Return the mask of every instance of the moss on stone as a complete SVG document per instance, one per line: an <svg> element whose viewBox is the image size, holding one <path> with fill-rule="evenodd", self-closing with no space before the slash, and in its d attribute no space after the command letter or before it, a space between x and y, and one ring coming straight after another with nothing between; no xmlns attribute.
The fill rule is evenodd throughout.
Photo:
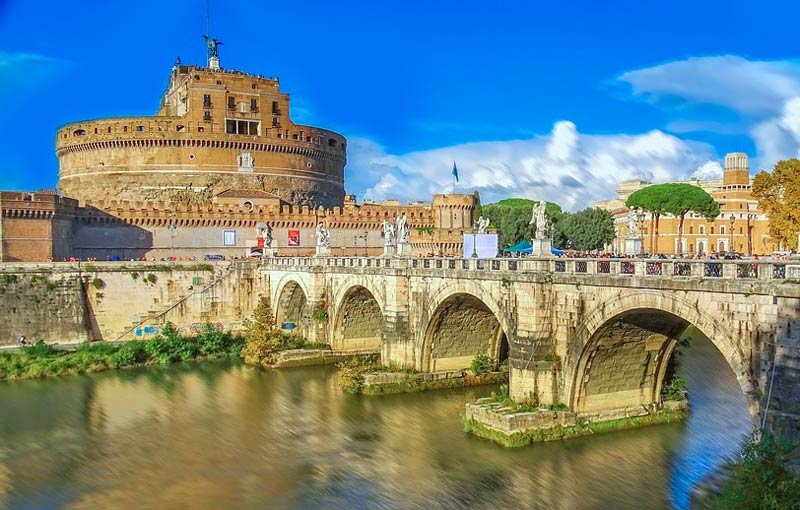
<svg viewBox="0 0 800 510"><path fill-rule="evenodd" d="M467 374L461 377L454 377L427 381L420 379L425 376L421 374L417 375L409 374L404 382L400 383L362 384L358 390L352 393L362 393L368 395L372 395L406 393L464 387L492 384L500 384L508 382L508 376L507 372L492 372L477 375Z"/></svg>
<svg viewBox="0 0 800 510"><path fill-rule="evenodd" d="M641 427L651 425L676 422L686 417L688 413L684 411L662 409L656 413L647 415L599 422L580 421L574 425L565 426L557 425L549 428L533 429L507 434L492 428L488 427L474 419L463 419L464 431L483 438L488 439L506 447L516 447L523 446L538 442L544 442L578 437Z"/></svg>

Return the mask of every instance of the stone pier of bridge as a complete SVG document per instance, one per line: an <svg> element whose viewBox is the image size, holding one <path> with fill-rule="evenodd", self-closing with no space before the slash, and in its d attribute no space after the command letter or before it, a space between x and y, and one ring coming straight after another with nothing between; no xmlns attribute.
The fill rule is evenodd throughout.
<svg viewBox="0 0 800 510"><path fill-rule="evenodd" d="M580 416L588 418L656 409L661 405L661 387L678 340L687 328L693 325L713 343L731 367L748 402L752 419L758 423L767 404L769 425L792 431L800 429L800 270L790 262L764 262L624 259L489 259L325 257L264 259L259 271L278 322L294 322L302 335L341 350L379 348L383 362L424 371L438 371L466 368L477 354L486 354L497 364L507 359L510 366L510 394L516 400L535 399L544 404L561 403Z"/></svg>

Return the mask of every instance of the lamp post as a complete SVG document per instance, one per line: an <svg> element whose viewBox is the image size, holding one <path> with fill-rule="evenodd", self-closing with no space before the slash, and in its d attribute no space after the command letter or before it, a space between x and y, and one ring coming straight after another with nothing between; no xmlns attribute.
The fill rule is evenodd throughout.
<svg viewBox="0 0 800 510"><path fill-rule="evenodd" d="M639 237L642 238L643 236L643 232L644 220L646 216L642 209L637 209L636 218L638 223L639 231ZM644 245L645 244L641 243L641 248L642 254L644 251Z"/></svg>
<svg viewBox="0 0 800 510"><path fill-rule="evenodd" d="M735 220L735 216L736 215L732 214L729 217L730 226L729 235L729 248L728 250L729 254L735 252L733 244L733 231Z"/></svg>
<svg viewBox="0 0 800 510"><path fill-rule="evenodd" d="M752 232L753 222L755 218L755 214L752 212L750 203L747 204L746 223L747 249L747 256L753 256L752 241Z"/></svg>
<svg viewBox="0 0 800 510"><path fill-rule="evenodd" d="M367 257L368 255L368 247L367 245L368 231L365 231L363 235L364 239L364 256Z"/></svg>

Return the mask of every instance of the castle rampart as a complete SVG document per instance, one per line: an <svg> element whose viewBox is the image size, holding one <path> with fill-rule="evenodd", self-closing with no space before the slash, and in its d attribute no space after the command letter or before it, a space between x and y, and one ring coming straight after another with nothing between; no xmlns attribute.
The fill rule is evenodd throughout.
<svg viewBox="0 0 800 510"><path fill-rule="evenodd" d="M267 191L292 204L311 204L329 207L342 204L344 197L344 166L346 162L346 140L342 135L325 129L296 124L289 118L289 95L280 92L278 80L234 71L175 65L160 108L155 116L134 116L82 121L63 125L56 133L56 152L59 158L60 172L59 187L64 194L84 202L111 197L135 200L176 200L176 195L197 194L201 200L233 188Z"/></svg>

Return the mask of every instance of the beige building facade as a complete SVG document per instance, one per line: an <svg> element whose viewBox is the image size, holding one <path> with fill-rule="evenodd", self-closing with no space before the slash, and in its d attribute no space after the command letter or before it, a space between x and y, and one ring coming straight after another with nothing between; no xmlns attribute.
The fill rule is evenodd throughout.
<svg viewBox="0 0 800 510"><path fill-rule="evenodd" d="M662 215L659 220L657 236L654 218L648 213L641 216L637 226L643 236L643 252L676 255L702 256L722 252L734 252L745 255L767 255L784 247L769 234L769 219L766 213L758 209L758 202L752 195L752 178L749 171L749 159L746 153L730 153L725 156L723 178L719 180L704 180L694 179L684 182L701 187L717 201L720 207L720 215L713 221L691 212L684 218L683 235L679 236L679 218L669 215ZM595 203L594 205L614 214L616 237L609 250L619 253L626 253L626 241L630 236L628 229L628 210L624 205L630 194L653 183L636 180L620 182L616 198Z"/></svg>

